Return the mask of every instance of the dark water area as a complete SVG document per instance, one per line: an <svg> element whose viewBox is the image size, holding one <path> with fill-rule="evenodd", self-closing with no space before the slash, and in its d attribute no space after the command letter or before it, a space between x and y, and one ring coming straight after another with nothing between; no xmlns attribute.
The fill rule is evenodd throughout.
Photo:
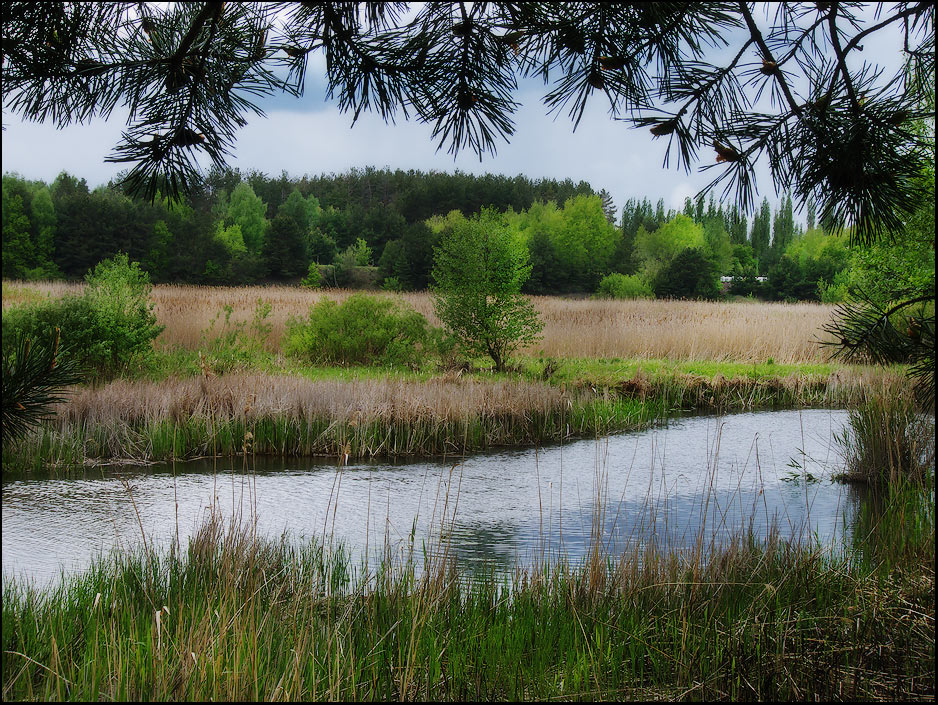
<svg viewBox="0 0 938 705"><path fill-rule="evenodd" d="M375 565L382 555L405 555L412 550L419 564L424 549L448 552L462 568L507 571L545 558L562 556L575 565L597 535L612 552L643 548L650 541L667 551L689 551L699 543L717 545L750 528L760 538L774 526L780 536L836 546L843 542L858 501L853 490L831 479L844 465L833 437L847 423L846 411L817 409L678 418L659 428L536 449L512 450L420 462L349 464L291 458L224 459L137 467L108 467L89 470L79 477L17 479L2 484L2 569L4 577L17 576L47 586L62 574L84 570L96 556L117 548L141 545L144 533L150 548L168 549L177 537L183 546L211 511L255 523L259 534L299 541L320 538L346 546L358 564Z"/></svg>

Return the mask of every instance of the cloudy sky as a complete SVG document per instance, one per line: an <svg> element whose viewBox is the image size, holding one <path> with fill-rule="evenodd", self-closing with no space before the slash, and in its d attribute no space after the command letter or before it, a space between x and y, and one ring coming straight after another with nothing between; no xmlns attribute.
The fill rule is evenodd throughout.
<svg viewBox="0 0 938 705"><path fill-rule="evenodd" d="M662 166L667 142L653 139L648 131L611 119L600 97L592 101L575 133L565 113L550 116L540 99L545 90L541 81L524 83L515 99L523 105L515 116L517 130L509 143L501 143L495 156L487 155L481 161L469 151L454 158L430 139L431 126L414 123L384 124L379 116L363 115L353 129L350 116L340 113L333 102L326 102L323 83L312 81L322 61L314 58L309 68L306 95L298 100L281 96L262 104L268 118L255 118L239 133L235 153L229 163L244 170L257 169L278 176L283 169L292 177L344 171L357 167L493 173L589 181L595 190L606 189L620 208L628 198L664 198L667 207L682 208L685 197L694 195L717 175L715 170L700 173L699 167L710 163L711 154L705 149L694 173ZM103 162L118 141L125 122L117 110L107 122L101 120L57 130L52 125L25 123L4 110L2 141L2 171L51 182L62 169L85 179L93 186L105 183L123 166ZM886 65L890 76L899 64L901 44L898 35L881 32L867 40L862 59ZM764 166L757 171L759 198L766 195L773 204L778 199Z"/></svg>

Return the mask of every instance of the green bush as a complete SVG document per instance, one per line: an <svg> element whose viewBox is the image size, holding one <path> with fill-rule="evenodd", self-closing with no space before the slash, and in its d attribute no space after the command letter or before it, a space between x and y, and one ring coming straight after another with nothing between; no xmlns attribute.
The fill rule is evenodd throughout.
<svg viewBox="0 0 938 705"><path fill-rule="evenodd" d="M288 321L283 352L317 363L364 364L419 364L438 343L439 333L431 329L421 314L399 302L355 293L342 304L330 299L323 299L310 308L309 319L293 318Z"/></svg>
<svg viewBox="0 0 938 705"><path fill-rule="evenodd" d="M5 351L17 335L37 339L48 339L56 328L60 328L62 341L82 365L88 368L95 377L107 377L120 373L135 365L147 362L153 354L152 342L164 328L156 323L149 297L152 288L147 273L141 270L136 262L130 263L124 253L100 263L86 275L86 287L82 293L12 308L5 312L3 318L3 346Z"/></svg>
<svg viewBox="0 0 938 705"><path fill-rule="evenodd" d="M654 298L654 293L648 285L640 275L626 275L618 273L612 273L602 278L599 284L594 298L630 299L643 298Z"/></svg>
<svg viewBox="0 0 938 705"><path fill-rule="evenodd" d="M312 262L309 266L307 275L303 279L301 282L301 286L312 289L318 289L322 284L323 277L320 271L318 263Z"/></svg>

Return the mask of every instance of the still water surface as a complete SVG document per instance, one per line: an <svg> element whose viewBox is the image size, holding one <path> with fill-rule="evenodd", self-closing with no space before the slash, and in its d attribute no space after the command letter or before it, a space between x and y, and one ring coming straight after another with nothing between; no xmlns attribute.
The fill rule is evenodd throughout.
<svg viewBox="0 0 938 705"><path fill-rule="evenodd" d="M81 477L66 479L27 479L5 482L2 487L2 567L4 576L17 575L46 586L65 572L81 571L101 552L141 544L141 526L151 547L167 548L178 536L183 545L211 509L257 522L257 530L274 538L285 532L294 539L328 536L350 549L356 561L374 563L388 545L394 554L445 544L463 567L507 570L541 557L563 555L573 563L585 554L595 527L602 526L602 540L617 552L654 540L670 550L689 550L700 537L717 543L750 526L761 537L773 523L781 535L832 543L842 538L857 502L848 488L829 479L844 465L832 436L846 425L846 411L798 410L678 418L659 428L538 449L503 451L428 462L349 464L298 459L225 460L89 470Z"/></svg>

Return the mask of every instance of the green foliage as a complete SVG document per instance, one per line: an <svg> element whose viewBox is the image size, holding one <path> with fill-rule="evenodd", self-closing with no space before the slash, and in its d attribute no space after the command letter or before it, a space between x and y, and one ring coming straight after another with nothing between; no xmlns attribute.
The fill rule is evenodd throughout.
<svg viewBox="0 0 938 705"><path fill-rule="evenodd" d="M305 234L301 226L295 219L279 213L270 223L266 238L263 244L263 255L266 267L267 273L277 278L291 278L299 276L305 271L308 265Z"/></svg>
<svg viewBox="0 0 938 705"><path fill-rule="evenodd" d="M695 248L687 248L679 253L665 266L660 270L654 281L654 290L657 297L701 299L712 299L720 296L719 277L716 265L702 250Z"/></svg>
<svg viewBox="0 0 938 705"><path fill-rule="evenodd" d="M392 279L396 282L397 290L403 290L405 281L409 279L410 268L406 253L406 245L402 239L390 240L385 246L378 263L380 279L385 283Z"/></svg>
<svg viewBox="0 0 938 705"><path fill-rule="evenodd" d="M336 256L333 262L332 275L332 283L338 287L346 287L350 285L352 280L353 269L357 266L357 254L351 245L345 250Z"/></svg>
<svg viewBox="0 0 938 705"><path fill-rule="evenodd" d="M878 241L872 245L855 247L851 254L847 277L848 287L862 293L882 306L904 296L916 296L935 291L935 201L933 197L924 201L922 206L909 220L906 227L892 242Z"/></svg>
<svg viewBox="0 0 938 705"><path fill-rule="evenodd" d="M311 289L318 289L322 284L322 275L320 271L319 266L316 262L313 262L309 265L307 274L301 282L301 286Z"/></svg>
<svg viewBox="0 0 938 705"><path fill-rule="evenodd" d="M81 368L73 356L60 349L60 331L56 328L49 338L28 338L20 329L4 340L2 371L2 435L4 443L23 435L31 428L50 416L52 404L67 400L65 389L71 385L78 384L83 377Z"/></svg>
<svg viewBox="0 0 938 705"><path fill-rule="evenodd" d="M818 281L818 298L821 302L830 304L844 302L848 297L848 282L845 270L835 274L834 281L829 283L822 279Z"/></svg>
<svg viewBox="0 0 938 705"><path fill-rule="evenodd" d="M363 238L357 238L354 244L349 246L349 250L354 253L355 266L371 266L372 262L372 250Z"/></svg>
<svg viewBox="0 0 938 705"><path fill-rule="evenodd" d="M404 286L397 277L393 276L383 277L381 286L383 290L391 292L401 292L405 290Z"/></svg>
<svg viewBox="0 0 938 705"><path fill-rule="evenodd" d="M29 220L26 214L22 199L19 195L10 195L4 182L3 195L2 218L2 273L4 278L24 278L24 273L33 263L35 255L29 232Z"/></svg>
<svg viewBox="0 0 938 705"><path fill-rule="evenodd" d="M550 235L557 257L565 264L571 284L577 289L589 291L594 289L600 277L607 272L621 235L607 219L600 196L578 196L565 203L561 213L561 227Z"/></svg>
<svg viewBox="0 0 938 705"><path fill-rule="evenodd" d="M261 198L257 196L251 186L242 182L237 185L231 194L225 221L230 225L234 224L240 226L245 245L249 252L259 254L262 250L269 223L266 218L267 206Z"/></svg>
<svg viewBox="0 0 938 705"><path fill-rule="evenodd" d="M630 299L643 298L654 298L654 293L644 279L639 275L626 275L618 273L613 273L608 275L601 280L594 298Z"/></svg>
<svg viewBox="0 0 938 705"><path fill-rule="evenodd" d="M321 209L318 199L311 194L305 199L298 189L295 188L277 210L277 215L282 215L293 220L304 235L309 233L317 226L321 213Z"/></svg>
<svg viewBox="0 0 938 705"><path fill-rule="evenodd" d="M220 221L217 226L215 237L223 245L230 255L236 256L245 255L247 251L240 225L235 224L227 227ZM166 224L163 224L164 229Z"/></svg>
<svg viewBox="0 0 938 705"><path fill-rule="evenodd" d="M820 294L823 290L826 296L833 297L838 295L838 289L843 283L841 273L848 264L849 256L846 236L831 234L816 229L808 231L791 242L775 267L769 272L768 285L774 298L788 301L805 300L820 300ZM819 282L823 282L823 286L819 288Z"/></svg>
<svg viewBox="0 0 938 705"><path fill-rule="evenodd" d="M771 208L767 198L763 198L759 212L753 216L752 230L750 236L750 243L759 268L759 274L765 274L768 270L768 261L767 256L769 252L772 217Z"/></svg>
<svg viewBox="0 0 938 705"><path fill-rule="evenodd" d="M536 341L542 328L533 305L521 295L521 288L531 272L527 249L516 232L509 228L504 218L491 210L486 209L470 220L452 217L436 250L432 294L436 314L457 339L463 351L470 356L489 355L498 371L503 370L510 354L519 347Z"/></svg>
<svg viewBox="0 0 938 705"><path fill-rule="evenodd" d="M98 264L86 277L86 286L81 295L67 295L61 298L9 309L3 316L4 347L15 336L34 339L47 339L57 327L68 348L68 353L99 376L111 376L149 359L153 352L152 344L163 328L156 321L149 298L151 287L148 276L135 261L131 264L124 253Z"/></svg>
<svg viewBox="0 0 938 705"><path fill-rule="evenodd" d="M439 334L431 329L423 316L402 302L355 293L340 304L330 299L322 299L310 308L308 318L290 318L283 347L285 353L309 361L322 364L389 365L416 365L421 363L439 339Z"/></svg>
<svg viewBox="0 0 938 705"><path fill-rule="evenodd" d="M527 243L532 271L531 277L525 289L533 293L565 291L593 291L601 276L608 273L622 239L621 233L608 219L599 196L579 195L566 201L561 210L554 202L535 203L526 211L519 213L510 212L504 217L508 226L519 233L523 241Z"/></svg>
<svg viewBox="0 0 938 705"><path fill-rule="evenodd" d="M273 328L268 319L272 310L271 303L258 297L250 321L231 322L233 307L227 304L217 313L206 330L202 331L200 347L208 352L208 366L214 373L224 373L239 369L251 367L265 354L265 348ZM218 323L224 313L223 322Z"/></svg>
<svg viewBox="0 0 938 705"><path fill-rule="evenodd" d="M656 278L661 270L665 267L681 252L688 249L702 250L707 246L703 228L685 215L679 214L652 232L640 227L635 240L635 250L646 276L652 279Z"/></svg>
<svg viewBox="0 0 938 705"><path fill-rule="evenodd" d="M335 240L331 237L323 233L319 228L315 228L310 234L307 239L307 253L312 261L330 263L334 261L338 253L338 249Z"/></svg>

